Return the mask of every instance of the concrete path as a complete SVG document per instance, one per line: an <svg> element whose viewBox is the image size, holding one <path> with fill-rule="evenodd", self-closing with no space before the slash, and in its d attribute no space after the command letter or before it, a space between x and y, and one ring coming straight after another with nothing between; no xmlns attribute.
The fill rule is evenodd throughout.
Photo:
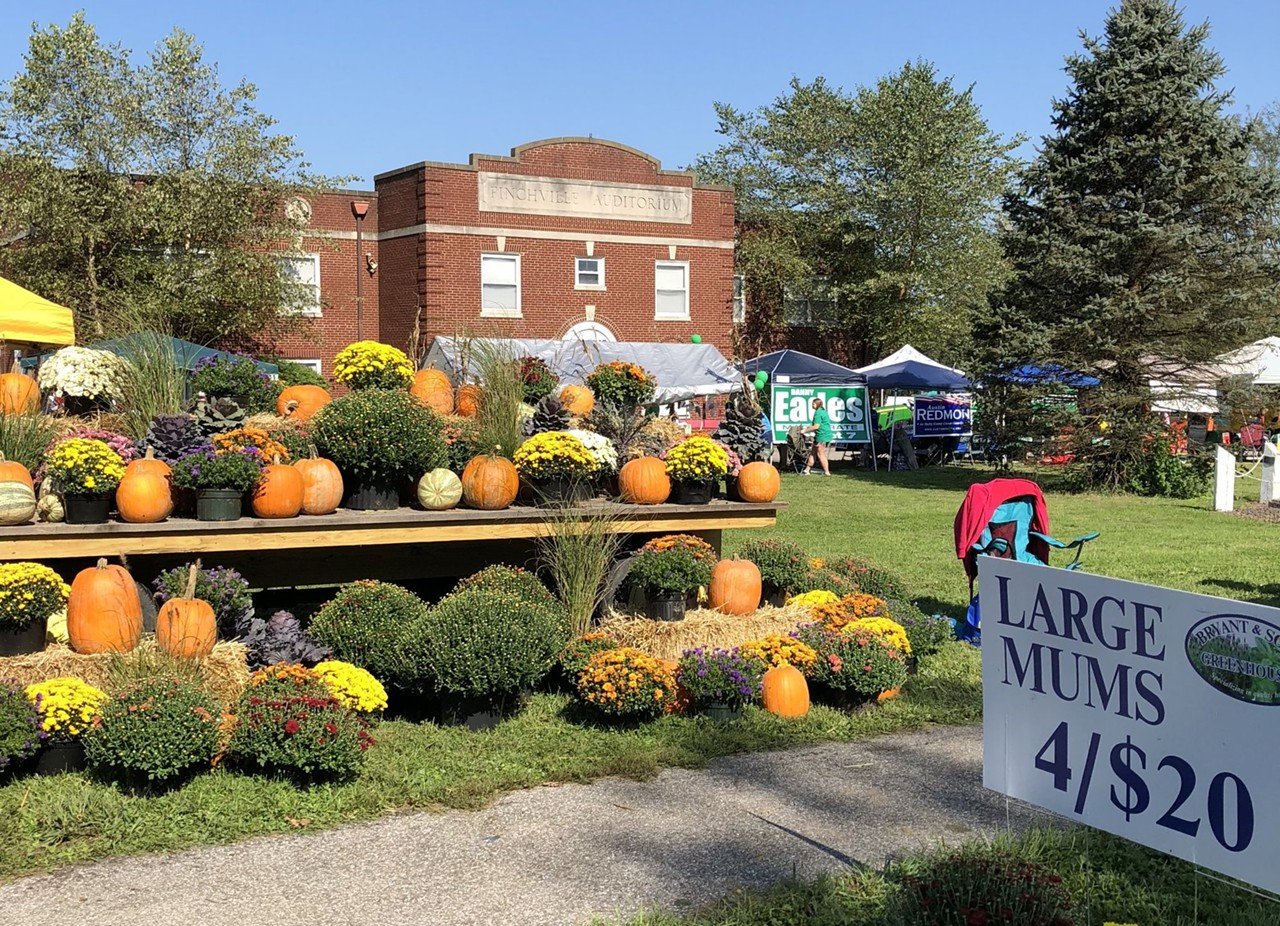
<svg viewBox="0 0 1280 926"><path fill-rule="evenodd" d="M307 836L263 838L168 856L113 860L0 887L0 922L30 926L300 926L398 926L484 924L527 926L580 923L594 916L623 917L649 907L683 909L700 906L742 887L762 887L793 875L804 879L858 865L881 867L886 857L919 846L997 832L1007 823L1005 801L980 789L981 741L979 728L943 729L723 759L703 771L671 770L646 783L612 779L589 785L548 787L509 794L482 811L407 815ZM1009 821L1017 829L1034 820L1031 812L1011 804Z"/></svg>

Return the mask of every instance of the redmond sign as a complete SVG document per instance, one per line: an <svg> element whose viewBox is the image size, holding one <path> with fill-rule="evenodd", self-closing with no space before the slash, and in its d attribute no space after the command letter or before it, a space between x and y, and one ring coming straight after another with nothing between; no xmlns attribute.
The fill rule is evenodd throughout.
<svg viewBox="0 0 1280 926"><path fill-rule="evenodd" d="M483 211L690 224L692 220L692 190L688 188L602 182L516 175L481 171L478 179L479 209Z"/></svg>

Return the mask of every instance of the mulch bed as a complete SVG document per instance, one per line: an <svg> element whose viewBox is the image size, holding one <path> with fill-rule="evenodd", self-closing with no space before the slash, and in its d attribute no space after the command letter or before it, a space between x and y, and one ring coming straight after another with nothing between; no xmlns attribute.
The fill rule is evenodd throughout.
<svg viewBox="0 0 1280 926"><path fill-rule="evenodd" d="M1274 507L1267 503L1258 502L1234 509L1233 514L1245 518L1271 523L1280 523L1280 507Z"/></svg>

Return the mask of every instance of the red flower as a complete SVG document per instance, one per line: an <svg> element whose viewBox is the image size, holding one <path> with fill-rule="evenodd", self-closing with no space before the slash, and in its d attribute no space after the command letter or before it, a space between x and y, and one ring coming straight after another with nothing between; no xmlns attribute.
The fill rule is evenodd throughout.
<svg viewBox="0 0 1280 926"><path fill-rule="evenodd" d="M843 662L840 656L836 654L829 654L827 658L830 667L833 672L840 672L843 666Z"/></svg>
<svg viewBox="0 0 1280 926"><path fill-rule="evenodd" d="M299 733L300 725L297 720L291 719L285 722L284 728L286 733L291 735Z"/></svg>
<svg viewBox="0 0 1280 926"><path fill-rule="evenodd" d="M331 721L326 723L324 728L327 733L331 735L336 735L338 731L336 724Z"/></svg>

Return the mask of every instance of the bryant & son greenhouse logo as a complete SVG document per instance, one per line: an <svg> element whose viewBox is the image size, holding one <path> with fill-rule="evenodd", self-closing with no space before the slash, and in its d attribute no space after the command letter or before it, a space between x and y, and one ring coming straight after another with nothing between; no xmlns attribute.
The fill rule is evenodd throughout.
<svg viewBox="0 0 1280 926"><path fill-rule="evenodd" d="M1186 636L1186 653L1193 667L1202 678L1219 691L1244 702L1272 706L1280 704L1280 628L1266 621L1237 614L1221 614L1202 619L1193 626Z"/></svg>

